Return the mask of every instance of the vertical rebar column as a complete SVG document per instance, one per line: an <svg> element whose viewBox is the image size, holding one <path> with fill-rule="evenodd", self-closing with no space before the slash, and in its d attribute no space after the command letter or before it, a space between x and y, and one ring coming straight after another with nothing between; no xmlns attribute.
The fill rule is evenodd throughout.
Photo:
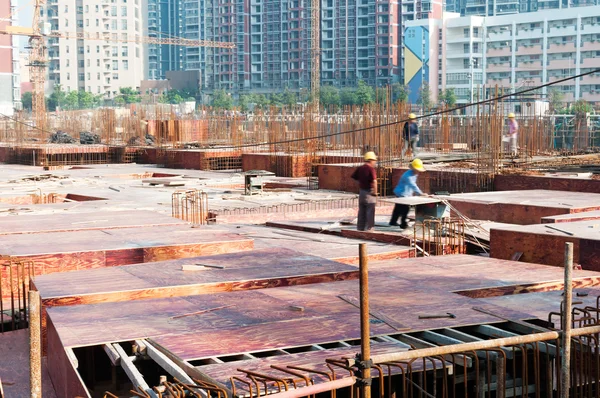
<svg viewBox="0 0 600 398"><path fill-rule="evenodd" d="M41 363L41 344L40 299L39 292L31 290L29 293L29 324L30 346L30 398L41 398L42 394Z"/></svg>
<svg viewBox="0 0 600 398"><path fill-rule="evenodd" d="M366 244L362 242L359 246L360 298L360 315L361 337L361 360L363 361L362 376L363 381L362 388L363 393L360 397L364 398L371 398L371 389L370 385L371 379L371 371L368 362L370 359L370 345L369 298L368 275L368 264Z"/></svg>
<svg viewBox="0 0 600 398"><path fill-rule="evenodd" d="M570 362L572 315L571 311L572 305L572 280L573 258L573 243L567 242L565 246L564 273L564 301L562 318L563 322L562 328L563 332L562 334L561 351L561 398L569 398L570 376Z"/></svg>

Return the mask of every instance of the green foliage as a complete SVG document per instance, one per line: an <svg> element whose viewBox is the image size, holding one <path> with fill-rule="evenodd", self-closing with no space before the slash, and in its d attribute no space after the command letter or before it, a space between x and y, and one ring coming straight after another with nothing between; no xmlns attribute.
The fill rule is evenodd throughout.
<svg viewBox="0 0 600 398"><path fill-rule="evenodd" d="M364 81L359 81L358 86L356 90L356 96L357 104L362 106L374 103L374 91L372 87L367 85Z"/></svg>
<svg viewBox="0 0 600 398"><path fill-rule="evenodd" d="M119 105L137 103L141 102L141 97L138 92L134 89L130 87L120 87L120 93L115 99L115 103Z"/></svg>
<svg viewBox="0 0 600 398"><path fill-rule="evenodd" d="M555 88L551 88L549 92L548 93L548 101L550 106L550 110L552 113L556 113L561 111L564 107L564 94L560 91Z"/></svg>
<svg viewBox="0 0 600 398"><path fill-rule="evenodd" d="M388 90L385 88L376 88L375 91L375 101L379 104L384 105L387 103L388 99Z"/></svg>
<svg viewBox="0 0 600 398"><path fill-rule="evenodd" d="M279 106L283 105L283 98L282 93L271 93L269 97L269 104L273 106Z"/></svg>
<svg viewBox="0 0 600 398"><path fill-rule="evenodd" d="M22 104L23 108L24 109L28 110L32 110L32 93L30 92L26 92L22 94L21 99Z"/></svg>
<svg viewBox="0 0 600 398"><path fill-rule="evenodd" d="M50 111L56 111L57 108L61 108L65 106L66 98L67 94L63 90L61 85L56 85L51 95L47 99L47 109Z"/></svg>
<svg viewBox="0 0 600 398"><path fill-rule="evenodd" d="M431 91L428 83L424 82L421 87L419 91L419 96L417 102L418 104L422 106L423 110L423 111L427 111L431 108L432 104L431 97Z"/></svg>
<svg viewBox="0 0 600 398"><path fill-rule="evenodd" d="M339 97L340 95L340 104L344 106L348 106L355 105L359 102L358 101L355 91L348 88L345 88L340 91Z"/></svg>
<svg viewBox="0 0 600 398"><path fill-rule="evenodd" d="M404 103L408 102L408 99L410 91L408 87L399 83L394 83L392 86L392 102L395 103L399 102Z"/></svg>
<svg viewBox="0 0 600 398"><path fill-rule="evenodd" d="M283 93L282 97L282 101L284 105L288 106L292 106L296 104L297 100L297 94L291 91L287 88L286 88Z"/></svg>
<svg viewBox="0 0 600 398"><path fill-rule="evenodd" d="M254 101L258 107L263 108L267 108L270 102L268 98L263 94L260 94L255 96L255 101Z"/></svg>
<svg viewBox="0 0 600 398"><path fill-rule="evenodd" d="M332 86L323 86L320 90L320 102L323 107L328 108L332 107L336 108L340 106L341 102L340 93L338 89Z"/></svg>
<svg viewBox="0 0 600 398"><path fill-rule="evenodd" d="M448 108L452 108L456 103L456 96L455 92L453 88L447 88L440 94L439 98L439 102L445 104Z"/></svg>
<svg viewBox="0 0 600 398"><path fill-rule="evenodd" d="M594 113L594 110L592 105L586 101L582 99L581 99L572 104L569 108L569 113L572 114L579 114Z"/></svg>
<svg viewBox="0 0 600 398"><path fill-rule="evenodd" d="M69 110L92 109L102 104L102 95L95 95L89 92L82 90L77 91L72 91L67 94L62 102L61 108Z"/></svg>
<svg viewBox="0 0 600 398"><path fill-rule="evenodd" d="M213 94L211 104L213 107L221 109L231 109L233 106L233 99L230 95L226 93L224 89L219 89L221 90L216 90Z"/></svg>

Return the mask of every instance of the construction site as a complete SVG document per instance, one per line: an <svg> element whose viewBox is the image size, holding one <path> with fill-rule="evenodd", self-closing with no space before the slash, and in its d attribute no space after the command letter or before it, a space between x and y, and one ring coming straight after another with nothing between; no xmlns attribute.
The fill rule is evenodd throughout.
<svg viewBox="0 0 600 398"><path fill-rule="evenodd" d="M420 117L418 154L403 155L403 130L410 108L401 104L327 111L314 108L276 108L250 113L204 109L184 115L161 106L47 113L41 125L21 115L0 120L0 256L0 397L9 397L337 397L600 397L600 119L592 115L519 115L518 157L502 151L507 116L494 104L481 106L471 117L448 112ZM350 177L368 151L377 153L377 196L375 229L357 231L358 183ZM428 197L397 198L391 192L415 155L422 159L425 169L417 183ZM388 225L395 203L410 205L413 225L405 230Z"/></svg>

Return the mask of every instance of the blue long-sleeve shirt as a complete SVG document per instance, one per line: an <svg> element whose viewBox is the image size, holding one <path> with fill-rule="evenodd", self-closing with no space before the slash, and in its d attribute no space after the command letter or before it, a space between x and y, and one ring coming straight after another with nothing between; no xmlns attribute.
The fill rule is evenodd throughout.
<svg viewBox="0 0 600 398"><path fill-rule="evenodd" d="M422 195L422 192L416 184L418 175L415 171L411 170L407 170L401 177L396 187L394 188L393 193L398 197L408 197L413 196L414 192L418 195Z"/></svg>

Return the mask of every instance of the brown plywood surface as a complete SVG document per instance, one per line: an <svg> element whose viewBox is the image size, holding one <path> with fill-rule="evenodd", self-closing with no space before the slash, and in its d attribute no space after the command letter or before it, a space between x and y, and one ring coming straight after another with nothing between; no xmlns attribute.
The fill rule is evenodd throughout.
<svg viewBox="0 0 600 398"><path fill-rule="evenodd" d="M73 213L42 215L25 215L6 217L0 217L0 235L27 234L37 234L47 232L81 231L103 229L126 228L165 225L185 225L189 223L163 214L150 211L141 211L108 211L88 213Z"/></svg>

